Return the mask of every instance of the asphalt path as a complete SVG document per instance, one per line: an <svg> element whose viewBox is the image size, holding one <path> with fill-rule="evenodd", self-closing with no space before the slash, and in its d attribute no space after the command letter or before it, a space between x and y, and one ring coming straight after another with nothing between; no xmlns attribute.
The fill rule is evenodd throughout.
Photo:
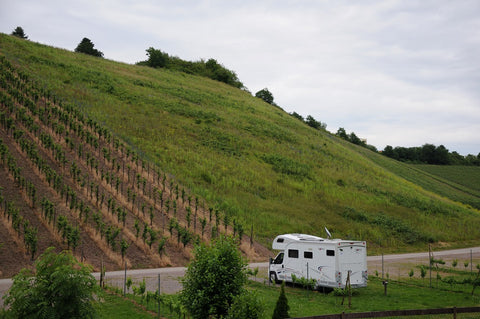
<svg viewBox="0 0 480 319"><path fill-rule="evenodd" d="M172 294L181 290L182 286L180 280L185 274L186 267L166 267L168 268L145 269L127 270L126 277L132 279L134 285L136 286L145 279L146 285L148 291L154 291L158 289L160 276L160 293ZM384 271L389 272L394 275L398 272L403 271L419 264L428 264L429 256L428 252L420 253L392 254L387 255L369 256L367 258L369 273ZM463 262L473 260L474 264L480 262L480 247L469 248L439 251L433 251L433 257L447 261L459 260L459 267L463 266ZM125 270L106 272L105 276L105 280L107 284L123 289L123 285L125 277ZM256 277L257 281L267 281L268 262L256 263L249 264L249 268L254 269L258 268L258 273ZM0 307L4 305L2 297L12 284L12 279L0 279ZM99 281L100 273L93 273L94 277Z"/></svg>

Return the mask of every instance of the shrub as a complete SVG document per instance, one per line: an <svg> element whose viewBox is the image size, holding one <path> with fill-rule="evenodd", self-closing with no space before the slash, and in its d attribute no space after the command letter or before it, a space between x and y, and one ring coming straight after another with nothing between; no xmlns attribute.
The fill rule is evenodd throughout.
<svg viewBox="0 0 480 319"><path fill-rule="evenodd" d="M256 292L244 291L243 293L236 296L234 298L231 306L225 319L253 319L262 318L264 311L264 305L259 299Z"/></svg>
<svg viewBox="0 0 480 319"><path fill-rule="evenodd" d="M261 90L257 92L256 91L255 97L262 99L264 101L269 104L273 104L274 98L272 93L266 88L265 88Z"/></svg>
<svg viewBox="0 0 480 319"><path fill-rule="evenodd" d="M409 275L410 278L412 278L414 274L414 271L415 270L411 269L408 275Z"/></svg>
<svg viewBox="0 0 480 319"><path fill-rule="evenodd" d="M281 287L281 289L279 297L276 304L272 318L273 319L277 319L290 318L290 317L288 313L289 309L288 300L285 294L285 283L283 280Z"/></svg>
<svg viewBox="0 0 480 319"><path fill-rule="evenodd" d="M24 32L23 28L19 26L17 26L13 32L12 31L11 35L24 39L28 39L28 37Z"/></svg>
<svg viewBox="0 0 480 319"><path fill-rule="evenodd" d="M98 57L103 57L103 53L100 51L94 48L94 44L91 40L87 38L83 38L76 48L75 51L76 52L82 53Z"/></svg>
<svg viewBox="0 0 480 319"><path fill-rule="evenodd" d="M210 316L219 317L227 315L228 310L233 303L235 297L242 293L243 287L247 280L246 271L246 264L233 239L231 238L221 238L209 246L202 244L195 247L193 260L188 267L184 278L182 279L183 289L180 294L181 302L194 318L207 318Z"/></svg>
<svg viewBox="0 0 480 319"><path fill-rule="evenodd" d="M7 294L5 301L14 317L21 318L94 318L95 310L93 306L93 294L96 288L96 281L92 274L90 268L78 262L70 252L62 252L57 254L51 246L36 260L34 271L24 268L13 279L13 284Z"/></svg>

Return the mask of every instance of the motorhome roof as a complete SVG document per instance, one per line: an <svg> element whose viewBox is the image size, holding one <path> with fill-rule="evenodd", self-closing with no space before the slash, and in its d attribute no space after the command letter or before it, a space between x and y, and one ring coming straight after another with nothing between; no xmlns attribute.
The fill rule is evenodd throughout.
<svg viewBox="0 0 480 319"><path fill-rule="evenodd" d="M334 239L326 239L319 237L311 235L303 234L294 233L290 234L286 234L278 235L274 240L272 244L272 248L278 250L284 250L289 244L294 243L299 243L318 244L322 243L327 244L339 244L337 245L345 244L356 245L358 244L363 245L367 244L363 241L350 240Z"/></svg>
<svg viewBox="0 0 480 319"><path fill-rule="evenodd" d="M325 241L325 239L320 237L306 234L302 234L295 233L291 234L286 234L277 236L277 238L282 238L286 239L290 241Z"/></svg>
<svg viewBox="0 0 480 319"><path fill-rule="evenodd" d="M300 243L300 242L313 244L314 243L320 243L325 242L325 239L315 236L303 234L284 234L276 237L273 242L272 247L273 249L280 250L284 250L289 244L296 243Z"/></svg>

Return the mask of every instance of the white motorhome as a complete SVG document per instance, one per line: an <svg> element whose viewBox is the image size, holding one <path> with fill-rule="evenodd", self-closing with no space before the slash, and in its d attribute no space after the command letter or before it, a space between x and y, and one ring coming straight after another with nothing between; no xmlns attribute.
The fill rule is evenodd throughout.
<svg viewBox="0 0 480 319"><path fill-rule="evenodd" d="M367 274L366 241L352 241L337 239L326 239L315 236L303 234L284 234L276 237L273 242L272 249L281 251L275 258L270 260L269 271L269 277L272 282L278 282L283 281L292 282L292 275L298 279L303 278L316 281L316 288L324 287L331 288L344 288L349 274L351 287L363 287L367 286Z"/></svg>

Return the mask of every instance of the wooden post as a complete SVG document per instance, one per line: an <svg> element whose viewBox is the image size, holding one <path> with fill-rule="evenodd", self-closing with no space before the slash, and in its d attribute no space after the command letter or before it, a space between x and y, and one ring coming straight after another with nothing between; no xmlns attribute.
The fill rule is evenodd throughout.
<svg viewBox="0 0 480 319"><path fill-rule="evenodd" d="M347 274L347 277L344 290L349 296L349 309L351 306L351 293L350 276L350 271L351 273L350 269ZM341 304L342 306L344 303L345 298L345 294L344 293ZM343 318L343 315L342 316Z"/></svg>
<svg viewBox="0 0 480 319"><path fill-rule="evenodd" d="M431 289L432 286L432 259L431 246L429 243L429 275L430 279L429 277L429 283Z"/></svg>
<svg viewBox="0 0 480 319"><path fill-rule="evenodd" d="M470 251L470 259L471 273L473 273L473 257L472 248Z"/></svg>
<svg viewBox="0 0 480 319"><path fill-rule="evenodd" d="M103 287L103 278L104 280L103 275L103 258L102 256L101 261L100 277L100 287L104 288Z"/></svg>
<svg viewBox="0 0 480 319"><path fill-rule="evenodd" d="M349 269L348 274L348 279L347 277L348 282L348 286L349 302L349 308L351 308L351 302L352 292L350 279L350 275L351 271Z"/></svg>
<svg viewBox="0 0 480 319"><path fill-rule="evenodd" d="M126 289L127 273L127 263L125 260L125 265L124 278L124 282L123 289L124 287L123 295L125 298L126 294Z"/></svg>
<svg viewBox="0 0 480 319"><path fill-rule="evenodd" d="M382 281L384 278L384 256L382 251Z"/></svg>
<svg viewBox="0 0 480 319"><path fill-rule="evenodd" d="M160 318L160 282L161 284L160 276L160 272L158 275L158 318Z"/></svg>
<svg viewBox="0 0 480 319"><path fill-rule="evenodd" d="M250 247L254 246L253 245L253 222L251 226L250 241Z"/></svg>

